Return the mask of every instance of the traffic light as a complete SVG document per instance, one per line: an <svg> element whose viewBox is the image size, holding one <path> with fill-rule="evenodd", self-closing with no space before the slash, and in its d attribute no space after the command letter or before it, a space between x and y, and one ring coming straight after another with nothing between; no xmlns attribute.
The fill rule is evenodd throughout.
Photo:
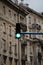
<svg viewBox="0 0 43 65"><path fill-rule="evenodd" d="M21 31L20 23L16 23L16 31L15 36L18 40L21 36L21 33L20 35Z"/></svg>

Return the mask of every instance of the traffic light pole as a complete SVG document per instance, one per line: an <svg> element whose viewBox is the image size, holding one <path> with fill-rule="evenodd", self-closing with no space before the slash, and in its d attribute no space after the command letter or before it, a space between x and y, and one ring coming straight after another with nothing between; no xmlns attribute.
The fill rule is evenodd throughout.
<svg viewBox="0 0 43 65"><path fill-rule="evenodd" d="M20 39L18 39L18 56L19 62L18 60L18 65L21 65L21 46Z"/></svg>

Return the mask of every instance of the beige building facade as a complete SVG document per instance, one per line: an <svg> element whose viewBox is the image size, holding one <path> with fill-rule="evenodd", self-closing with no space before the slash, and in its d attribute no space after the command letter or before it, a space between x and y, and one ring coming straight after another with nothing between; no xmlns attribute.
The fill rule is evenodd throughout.
<svg viewBox="0 0 43 65"><path fill-rule="evenodd" d="M41 61L41 65L43 65L43 34L39 35L29 34L26 35L27 45L27 65L31 64L32 65L39 65L38 58L38 52L40 52L42 57ZM22 3L20 3L21 7L27 10L29 14L26 16L27 24L27 32L43 32L43 14L41 13L39 13L30 8L26 5L25 5Z"/></svg>
<svg viewBox="0 0 43 65"><path fill-rule="evenodd" d="M29 64L35 65L37 62L37 65L38 65L38 59L37 54L38 56L38 51L41 52L42 56L41 64L43 65L43 45L42 47L43 43L43 35L27 35L29 34L25 35L23 34L21 38L19 40L15 38L15 34L16 30L15 32L16 28L16 24L17 22L21 23L23 27L21 31L23 31L23 33L26 29L27 26L27 32L43 32L43 15L38 13L35 11L26 6L24 7L23 5L21 6L18 5L13 3L13 2L9 0L3 1L5 0L0 0L0 65L31 65Z"/></svg>
<svg viewBox="0 0 43 65"><path fill-rule="evenodd" d="M42 51L43 43L43 34L39 35L35 35L33 33L32 35L28 35L27 38L27 44L28 42L30 49L29 48L28 53L29 51L30 50L30 53L28 57L30 58L30 62L32 65L36 65L34 64L39 65L38 60L38 52L41 52L42 57L41 61L41 65L43 65L43 49ZM43 32L43 15L33 10L28 7L26 9L28 10L29 14L27 16L27 32Z"/></svg>
<svg viewBox="0 0 43 65"><path fill-rule="evenodd" d="M26 15L28 14L25 10L21 8L16 4L15 4L9 0L8 2L8 0L4 1L5 0L0 0L0 65L17 65L21 64L21 49L20 51L21 47L21 44L20 43L22 42L18 41L19 40L15 38L15 33L16 27L15 27L17 22L21 22L23 25L25 23L26 25ZM23 48L24 50L24 47ZM20 56L19 57L19 55L20 55ZM23 65L23 64L22 63L22 65Z"/></svg>

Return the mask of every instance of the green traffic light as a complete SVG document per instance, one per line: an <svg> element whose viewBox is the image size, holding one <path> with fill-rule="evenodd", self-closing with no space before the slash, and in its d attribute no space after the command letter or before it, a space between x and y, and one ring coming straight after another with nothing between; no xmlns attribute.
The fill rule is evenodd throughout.
<svg viewBox="0 0 43 65"><path fill-rule="evenodd" d="M18 32L16 35L16 38L20 38L21 36L20 32L19 34Z"/></svg>

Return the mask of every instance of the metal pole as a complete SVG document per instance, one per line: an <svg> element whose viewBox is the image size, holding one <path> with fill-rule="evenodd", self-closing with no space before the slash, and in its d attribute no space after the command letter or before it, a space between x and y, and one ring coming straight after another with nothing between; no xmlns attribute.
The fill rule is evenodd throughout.
<svg viewBox="0 0 43 65"><path fill-rule="evenodd" d="M18 57L19 59L18 64L21 65L21 46L20 39L18 39Z"/></svg>
<svg viewBox="0 0 43 65"><path fill-rule="evenodd" d="M19 38L18 41L18 60L20 58L19 55ZM18 61L18 64L20 65L20 61Z"/></svg>

